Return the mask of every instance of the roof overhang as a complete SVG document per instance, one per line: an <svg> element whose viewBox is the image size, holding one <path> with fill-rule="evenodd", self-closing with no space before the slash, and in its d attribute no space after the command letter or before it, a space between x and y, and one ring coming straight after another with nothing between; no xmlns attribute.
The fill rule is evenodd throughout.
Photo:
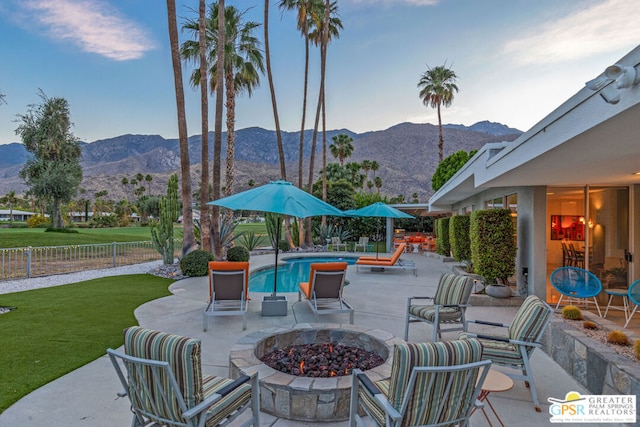
<svg viewBox="0 0 640 427"><path fill-rule="evenodd" d="M429 200L431 210L450 210L452 204L466 199L489 188L523 186L624 185L640 182L640 175L633 175L640 171L640 83L629 88L619 89L620 101L616 104L607 103L600 92L585 87L515 141L498 146L488 143ZM640 46L618 62L636 67L640 62Z"/></svg>

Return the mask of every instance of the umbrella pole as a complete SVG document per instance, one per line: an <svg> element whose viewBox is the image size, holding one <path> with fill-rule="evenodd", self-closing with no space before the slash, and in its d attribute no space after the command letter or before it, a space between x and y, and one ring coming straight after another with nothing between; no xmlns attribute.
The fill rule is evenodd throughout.
<svg viewBox="0 0 640 427"><path fill-rule="evenodd" d="M279 215L278 214L278 219L276 231L275 259L274 274L274 285L273 292L272 296L275 297L277 292L277 281L278 263L279 247L281 228L281 219Z"/></svg>

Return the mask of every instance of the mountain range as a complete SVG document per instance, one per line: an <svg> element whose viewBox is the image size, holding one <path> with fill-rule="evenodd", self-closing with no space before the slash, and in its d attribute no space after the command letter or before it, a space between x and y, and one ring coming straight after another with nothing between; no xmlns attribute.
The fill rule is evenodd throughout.
<svg viewBox="0 0 640 427"><path fill-rule="evenodd" d="M376 174L384 180L381 192L392 197L403 194L408 201L415 192L422 203L432 194L430 178L438 165L438 126L430 124L401 123L384 130L358 133L345 129L327 131L327 147L332 143L332 136L346 134L353 138L354 153L347 161L376 160L380 166ZM81 142L84 177L82 186L90 196L103 189L109 192L107 197L118 200L125 197L127 189L120 184L123 177L132 178L138 173L152 174L151 192L155 194L164 193L167 179L171 174L180 170L179 143L177 139L166 139L158 135L132 135L128 134L89 143ZM259 185L280 178L278 154L275 131L254 127L236 130L235 137L236 191L247 189L250 179ZM499 123L484 121L468 126L451 124L443 126L444 148L445 157L459 150L472 151L490 142L512 141L523 132ZM0 196L13 189L19 195L28 189L17 175L30 155L21 143L0 145ZM299 146L299 132L282 132L287 174L287 180L297 183ZM197 188L200 180L201 160L201 135L189 137L189 147L193 188ZM307 182L308 162L311 152L312 130L305 130L304 158L305 162L303 181ZM318 134L314 164L317 177L322 165L322 135ZM210 155L212 159L213 131L209 135ZM337 161L327 148L327 162ZM226 133L223 133L223 158L226 152Z"/></svg>

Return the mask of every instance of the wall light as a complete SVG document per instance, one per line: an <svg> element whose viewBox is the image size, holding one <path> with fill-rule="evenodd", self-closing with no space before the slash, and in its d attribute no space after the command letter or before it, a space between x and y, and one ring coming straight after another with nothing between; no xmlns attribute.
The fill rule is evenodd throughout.
<svg viewBox="0 0 640 427"><path fill-rule="evenodd" d="M638 78L637 73L635 68L630 66L626 66L619 64L614 65L610 66L605 69L604 76L609 79L615 80L615 87L619 89L628 88L638 83Z"/></svg>
<svg viewBox="0 0 640 427"><path fill-rule="evenodd" d="M634 66L627 66L620 64L615 64L606 68L604 73L596 78L585 83L586 87L594 91L599 91L602 98L609 104L617 104L620 100L620 94L619 90L629 88L640 82L640 78Z"/></svg>

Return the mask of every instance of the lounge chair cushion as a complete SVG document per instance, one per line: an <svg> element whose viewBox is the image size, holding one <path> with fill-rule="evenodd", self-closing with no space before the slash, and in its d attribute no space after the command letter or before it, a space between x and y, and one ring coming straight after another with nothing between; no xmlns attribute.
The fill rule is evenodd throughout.
<svg viewBox="0 0 640 427"><path fill-rule="evenodd" d="M125 353L131 356L168 362L171 366L181 392L184 397L187 408L192 408L203 400L203 391L201 367L201 345L199 340L179 336L160 332L139 327L132 327L125 330L124 335L124 345ZM178 403L177 396L172 396L170 406L156 409L147 406L150 402L136 402L136 406L145 408L150 412L169 419L182 419L182 412ZM168 377L163 374L160 383L163 390L171 390ZM136 394L130 393L131 398L135 398ZM141 375L152 375L149 371ZM161 392L159 388L154 392Z"/></svg>
<svg viewBox="0 0 640 427"><path fill-rule="evenodd" d="M311 299L311 291L313 287L313 279L315 271L343 271L347 269L347 262L330 262L326 263L315 263L311 264L310 277L310 282L301 282L299 285L299 290L303 292L307 299Z"/></svg>
<svg viewBox="0 0 640 427"><path fill-rule="evenodd" d="M405 243L401 243L396 249L394 253L391 258L377 258L368 256L364 257L359 257L356 263L362 265L383 266L393 266L397 261L400 257L403 252L406 245Z"/></svg>
<svg viewBox="0 0 640 427"><path fill-rule="evenodd" d="M245 299L250 299L248 295L249 267L249 262L222 261L210 261L208 264L209 271L238 271L245 270ZM212 291L210 286L210 297L209 302L211 302L213 297L211 293Z"/></svg>
<svg viewBox="0 0 640 427"><path fill-rule="evenodd" d="M386 381L378 381L376 384L387 398L393 407L400 409L413 368L417 366L450 366L471 363L482 360L482 347L479 341L475 339L432 343L407 343L397 344L394 349L391 377ZM401 425L413 425L434 424L440 420L432 419L438 411L428 411L424 414L416 413L417 402L436 401L438 397L446 394L444 389L445 379L440 375L430 389L420 384L416 384L416 390L424 389L425 393L410 400L403 420ZM384 413L378 406L377 402L361 388L360 395L367 407L380 424L384 425ZM469 398L473 392L475 380L471 384L467 384ZM448 417L451 409L443 410L441 416ZM462 382L455 382L454 387L463 387ZM417 381L428 381L428 377L423 376ZM454 406L458 402L450 402L450 406Z"/></svg>

